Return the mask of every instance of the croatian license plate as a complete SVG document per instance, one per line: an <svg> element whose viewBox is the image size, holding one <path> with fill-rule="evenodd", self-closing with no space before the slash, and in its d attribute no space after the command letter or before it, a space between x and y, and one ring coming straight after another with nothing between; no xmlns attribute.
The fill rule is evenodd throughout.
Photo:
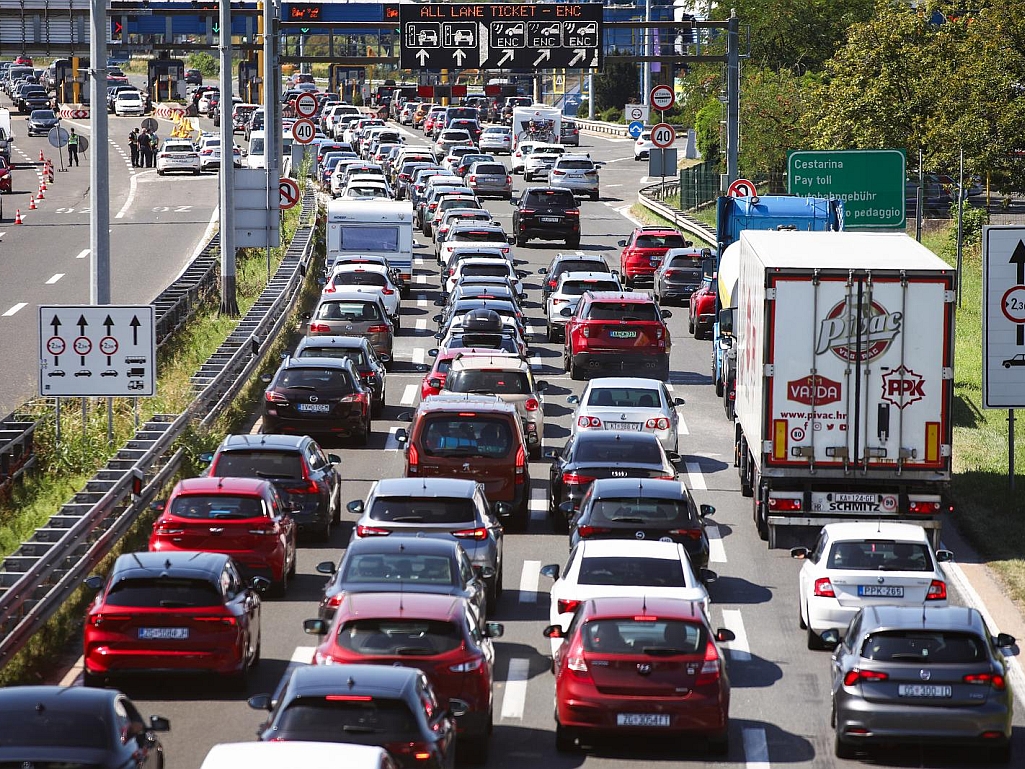
<svg viewBox="0 0 1025 769"><path fill-rule="evenodd" d="M858 595L862 597L904 598L904 586L870 585L858 585Z"/></svg>
<svg viewBox="0 0 1025 769"><path fill-rule="evenodd" d="M297 404L296 408L298 411L309 412L325 413L330 411L330 404L313 404L307 403L305 404Z"/></svg>
<svg viewBox="0 0 1025 769"><path fill-rule="evenodd" d="M560 223L560 217L543 217L539 217L541 222L550 223Z"/></svg>
<svg viewBox="0 0 1025 769"><path fill-rule="evenodd" d="M138 637L142 640L186 640L189 636L189 629L184 627L171 627L145 628L138 629Z"/></svg>
<svg viewBox="0 0 1025 769"><path fill-rule="evenodd" d="M605 422L606 428L610 430L631 431L640 431L641 427L641 423L623 422Z"/></svg>
<svg viewBox="0 0 1025 769"><path fill-rule="evenodd" d="M669 714L649 714L627 713L619 713L617 716L617 726L624 726L649 727L669 727L671 722Z"/></svg>
<svg viewBox="0 0 1025 769"><path fill-rule="evenodd" d="M950 698L952 695L952 686L919 684L900 684L898 687L898 695L902 697L925 698Z"/></svg>
<svg viewBox="0 0 1025 769"><path fill-rule="evenodd" d="M659 257L650 257L649 260L651 266L657 266L661 263L659 262L661 261Z"/></svg>
<svg viewBox="0 0 1025 769"><path fill-rule="evenodd" d="M624 339L637 337L637 330L610 330L608 335L612 338L620 338Z"/></svg>

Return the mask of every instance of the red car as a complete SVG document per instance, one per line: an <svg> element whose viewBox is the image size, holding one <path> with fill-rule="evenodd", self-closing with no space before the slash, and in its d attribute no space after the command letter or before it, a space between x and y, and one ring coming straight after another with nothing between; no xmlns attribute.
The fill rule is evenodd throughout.
<svg viewBox="0 0 1025 769"><path fill-rule="evenodd" d="M626 287L634 286L635 281L653 281L654 274L669 248L683 248L692 245L679 230L658 226L644 226L635 229L628 240L619 240L618 245L623 248L620 257L620 274Z"/></svg>
<svg viewBox="0 0 1025 769"><path fill-rule="evenodd" d="M440 702L447 703L456 719L460 748L482 762L486 756L493 718L493 669L495 655L491 639L502 636L503 625L484 621L473 603L462 597L409 592L405 593L348 593L337 608L333 622L315 618L304 622L306 633L326 636L317 648L313 660L314 664L369 664L416 667L426 674Z"/></svg>
<svg viewBox="0 0 1025 769"><path fill-rule="evenodd" d="M12 168L8 161L4 158L0 156L0 193L12 193L13 183L13 179Z"/></svg>
<svg viewBox="0 0 1025 769"><path fill-rule="evenodd" d="M438 351L434 350L430 352L436 352L434 363L432 367L425 375L421 384L421 400L433 395L437 395L444 386L453 359L461 354L470 354L474 352L474 348L463 348L459 347Z"/></svg>
<svg viewBox="0 0 1025 769"><path fill-rule="evenodd" d="M662 310L647 292L587 292L579 301L575 313L567 306L561 313L568 318L565 329L564 366L574 380L584 379L589 373L601 370L620 372L668 380L671 339L665 320L671 317L671 312Z"/></svg>
<svg viewBox="0 0 1025 769"><path fill-rule="evenodd" d="M169 553L139 552L119 555L106 581L98 575L87 578L86 585L99 593L87 612L84 630L84 684L100 686L106 677L155 671L208 672L229 676L241 685L250 667L259 661L261 605L259 594L270 584L265 578L255 577L244 583L232 559L224 554L182 551Z"/></svg>
<svg viewBox="0 0 1025 769"><path fill-rule="evenodd" d="M174 488L153 528L149 542L149 550L154 552L193 551L222 553L232 556L246 576L257 575L270 579L278 594L284 594L290 577L294 575L296 566L296 525L273 485L268 480L234 477L216 478L205 477L181 480Z"/></svg>
<svg viewBox="0 0 1025 769"><path fill-rule="evenodd" d="M562 752L575 750L578 738L582 743L600 735L617 740L629 736L646 739L665 735L677 739L697 734L705 737L712 752L724 756L728 749L730 689L723 655L715 642L734 640L731 630L712 631L700 603L666 598L637 598L595 598L580 605L567 631L557 624L544 628L545 637L565 639L553 656L556 696L556 749Z"/></svg>
<svg viewBox="0 0 1025 769"><path fill-rule="evenodd" d="M710 338L715 319L716 289L716 278L713 274L712 278L704 278L700 286L691 296L689 302L689 330L695 339Z"/></svg>

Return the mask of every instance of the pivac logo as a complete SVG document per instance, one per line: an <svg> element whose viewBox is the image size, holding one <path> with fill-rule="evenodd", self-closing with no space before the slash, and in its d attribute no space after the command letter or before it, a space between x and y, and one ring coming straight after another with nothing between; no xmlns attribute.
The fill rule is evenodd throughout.
<svg viewBox="0 0 1025 769"><path fill-rule="evenodd" d="M848 362L867 362L884 354L902 328L902 312L889 313L879 302L858 302L857 298L850 297L832 307L821 322L816 348L816 354L822 354L828 350L841 359Z"/></svg>

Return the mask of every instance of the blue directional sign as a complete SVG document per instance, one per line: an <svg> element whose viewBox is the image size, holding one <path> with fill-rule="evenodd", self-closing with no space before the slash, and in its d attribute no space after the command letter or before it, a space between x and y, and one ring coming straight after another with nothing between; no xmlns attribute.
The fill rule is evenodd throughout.
<svg viewBox="0 0 1025 769"><path fill-rule="evenodd" d="M644 121L634 121L629 124L628 129L628 134L633 138L638 138L641 134L643 130L644 125Z"/></svg>

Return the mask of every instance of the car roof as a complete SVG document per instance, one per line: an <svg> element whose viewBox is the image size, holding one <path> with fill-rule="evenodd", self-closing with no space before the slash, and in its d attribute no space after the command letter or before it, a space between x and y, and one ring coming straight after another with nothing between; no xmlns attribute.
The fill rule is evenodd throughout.
<svg viewBox="0 0 1025 769"><path fill-rule="evenodd" d="M661 380L651 378L633 377L596 377L589 381L587 387L591 389L599 386L610 387L635 387L646 386L654 388L659 388L663 384Z"/></svg>
<svg viewBox="0 0 1025 769"><path fill-rule="evenodd" d="M312 347L331 347L347 349L364 349L369 346L369 341L364 337L360 337L336 335L325 335L321 336L304 336L297 345L296 350L305 349Z"/></svg>
<svg viewBox="0 0 1025 769"><path fill-rule="evenodd" d="M639 615L651 616L664 619L696 620L704 624L705 620L704 610L702 602L675 598L638 596L636 597L599 597L588 599L583 610L585 619L593 619L601 617L633 617Z"/></svg>
<svg viewBox="0 0 1025 769"><path fill-rule="evenodd" d="M343 560L353 555L362 554L442 555L452 557L461 549L461 544L445 532L443 536L403 535L400 530L387 537L370 537L358 539L349 543L346 548Z"/></svg>
<svg viewBox="0 0 1025 769"><path fill-rule="evenodd" d="M393 496L455 498L472 498L478 486L478 482L468 479L432 477L428 478L388 478L379 480L373 487L373 493L374 497Z"/></svg>
<svg viewBox="0 0 1025 769"><path fill-rule="evenodd" d="M170 577L203 577L209 580L216 579L220 574L229 558L226 554L209 552L171 551L162 552L135 552L123 554L119 556L111 572L111 582L115 580L165 576Z"/></svg>
<svg viewBox="0 0 1025 769"><path fill-rule="evenodd" d="M628 557L671 560L679 560L681 547L677 542L655 540L583 539L579 543L581 557Z"/></svg>
<svg viewBox="0 0 1025 769"><path fill-rule="evenodd" d="M380 302L379 296L374 293L370 293L348 290L339 290L329 296L322 296L318 302L318 306L328 303L344 301L362 301L376 303Z"/></svg>
<svg viewBox="0 0 1025 769"><path fill-rule="evenodd" d="M653 433L639 432L614 432L602 430L586 430L577 434L572 438L577 445L589 442L618 442L624 445L633 444L657 443L658 439Z"/></svg>
<svg viewBox="0 0 1025 769"><path fill-rule="evenodd" d="M472 394L441 393L435 395L431 395L421 401L418 409L420 413L445 411L450 412L458 412L472 409L516 415L516 406L505 401L496 395Z"/></svg>
<svg viewBox="0 0 1025 769"><path fill-rule="evenodd" d="M929 539L924 528L916 524L888 522L857 522L853 521L825 525L824 530L830 541L853 541L886 540L907 541L928 544Z"/></svg>
<svg viewBox="0 0 1025 769"><path fill-rule="evenodd" d="M393 592L359 593L347 593L337 609L337 617L349 619L374 618L404 618L427 619L445 621L456 620L464 611L466 598L438 593L414 593L397 591Z"/></svg>
<svg viewBox="0 0 1025 769"><path fill-rule="evenodd" d="M343 262L333 267L333 273L337 274L344 272L370 272L387 276L389 273L389 268L383 264Z"/></svg>
<svg viewBox="0 0 1025 769"><path fill-rule="evenodd" d="M218 451L226 451L250 449L271 449L275 450L290 449L299 450L309 438L305 435L263 434L233 434L225 437L218 448Z"/></svg>
<svg viewBox="0 0 1025 769"><path fill-rule="evenodd" d="M862 634L871 630L901 629L930 630L971 630L983 635L987 634L988 630L980 612L972 607L955 606L937 607L882 605L869 605L862 608Z"/></svg>
<svg viewBox="0 0 1025 769"><path fill-rule="evenodd" d="M416 668L375 665L343 665L302 665L294 668L289 679L287 690L292 693L308 696L335 694L341 691L354 694L365 694L384 697L402 697L423 673Z"/></svg>
<svg viewBox="0 0 1025 769"><path fill-rule="evenodd" d="M310 767L345 766L354 769L376 769L383 764L382 759L388 753L380 746L342 743L299 741L260 741L262 742L224 743L214 745L207 754L200 769L224 769L244 766L248 769L277 769L283 766L306 766Z"/></svg>
<svg viewBox="0 0 1025 769"><path fill-rule="evenodd" d="M593 302L607 302L641 304L650 304L654 303L653 297L646 292L626 292L613 291L609 292L589 292Z"/></svg>
<svg viewBox="0 0 1025 769"><path fill-rule="evenodd" d="M531 371L529 364L519 356L512 353L501 352L497 354L480 353L474 354L464 354L456 357L449 372L454 374L458 371L471 369L476 370L505 370L523 372Z"/></svg>
<svg viewBox="0 0 1025 769"><path fill-rule="evenodd" d="M346 358L309 356L307 357L289 357L282 362L281 368L289 370L303 368L328 368L342 370L346 370L352 363Z"/></svg>
<svg viewBox="0 0 1025 769"><path fill-rule="evenodd" d="M669 499L680 501L687 499L687 488L681 481L661 479L633 478L603 478L593 481L590 491L593 500L605 497L620 498L626 496L633 498Z"/></svg>
<svg viewBox="0 0 1025 769"><path fill-rule="evenodd" d="M574 271L573 271L561 272L559 276L561 281L567 282L570 281L577 281L600 280L607 281L614 278L611 272Z"/></svg>
<svg viewBox="0 0 1025 769"><path fill-rule="evenodd" d="M5 711L30 707L41 709L87 712L107 716L106 709L113 698L120 694L118 690L78 686L31 685L27 686L9 686L0 688L0 707Z"/></svg>

